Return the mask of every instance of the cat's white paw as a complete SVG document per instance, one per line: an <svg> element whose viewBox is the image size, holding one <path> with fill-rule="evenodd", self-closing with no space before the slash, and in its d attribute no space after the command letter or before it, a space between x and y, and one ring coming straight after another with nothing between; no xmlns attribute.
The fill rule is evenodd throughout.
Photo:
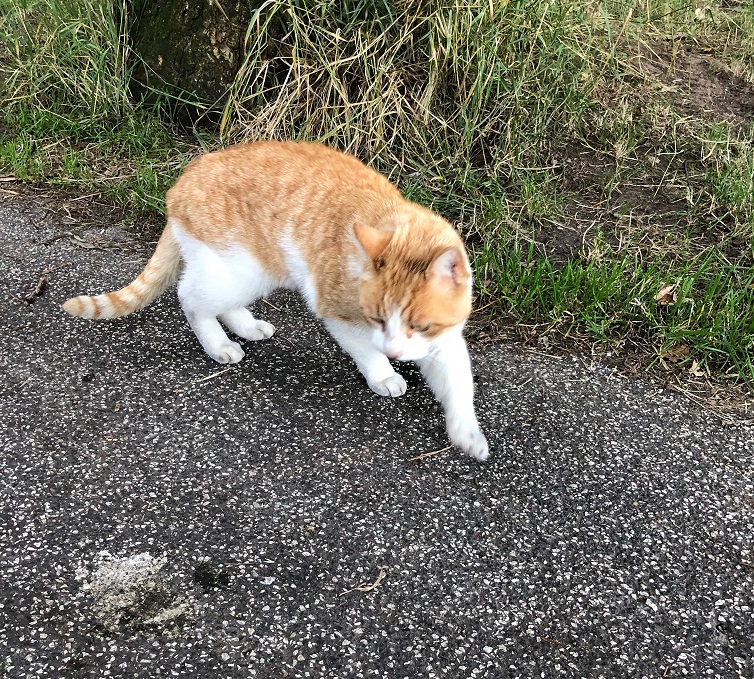
<svg viewBox="0 0 754 679"><path fill-rule="evenodd" d="M392 375L378 382L369 382L370 388L376 393L382 396L397 397L401 396L406 393L407 385L403 377L397 373L393 373Z"/></svg>
<svg viewBox="0 0 754 679"><path fill-rule="evenodd" d="M248 340L257 341L270 338L275 333L275 327L271 324L265 321L257 319L253 319L253 322L248 325L241 336Z"/></svg>
<svg viewBox="0 0 754 679"><path fill-rule="evenodd" d="M231 364L238 363L244 357L245 353L239 344L235 342L228 341L211 352L208 352L211 357L218 362L224 364Z"/></svg>
<svg viewBox="0 0 754 679"><path fill-rule="evenodd" d="M480 430L478 426L465 426L461 425L451 426L449 423L448 432L451 442L469 456L481 462L486 461L489 457L489 447L485 436Z"/></svg>

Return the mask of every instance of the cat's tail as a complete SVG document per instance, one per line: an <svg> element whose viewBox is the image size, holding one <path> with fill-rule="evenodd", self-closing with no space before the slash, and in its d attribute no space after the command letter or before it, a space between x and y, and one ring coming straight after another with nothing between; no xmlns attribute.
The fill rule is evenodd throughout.
<svg viewBox="0 0 754 679"><path fill-rule="evenodd" d="M63 304L63 308L71 315L90 319L116 318L136 311L148 305L164 292L167 287L177 279L179 273L181 261L179 246L172 233L172 229L169 227L164 230L154 253L141 273L134 281L124 288L115 291L94 296L80 296L69 299Z"/></svg>

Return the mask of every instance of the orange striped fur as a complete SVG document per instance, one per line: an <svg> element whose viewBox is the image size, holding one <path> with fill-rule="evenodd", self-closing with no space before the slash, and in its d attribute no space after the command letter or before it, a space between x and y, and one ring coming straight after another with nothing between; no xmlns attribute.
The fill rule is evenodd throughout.
<svg viewBox="0 0 754 679"><path fill-rule="evenodd" d="M167 228L161 236L156 249L145 268L135 280L127 286L119 290L94 296L77 296L66 301L62 306L71 315L89 319L101 319L116 318L134 312L148 305L164 292L166 288L176 280L180 266L180 252L171 231Z"/></svg>

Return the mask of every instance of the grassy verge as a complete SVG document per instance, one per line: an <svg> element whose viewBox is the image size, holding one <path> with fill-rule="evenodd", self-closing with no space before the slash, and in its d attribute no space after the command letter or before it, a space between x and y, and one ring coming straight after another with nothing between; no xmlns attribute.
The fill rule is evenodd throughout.
<svg viewBox="0 0 754 679"><path fill-rule="evenodd" d="M4 172L24 181L44 181L55 185L94 189L136 210L161 209L165 191L175 177L189 147L180 141L160 117L158 111L141 110L130 101L128 87L130 75L125 27L125 3L83 0L0 0L0 81L3 106L0 115L0 166Z"/></svg>
<svg viewBox="0 0 754 679"><path fill-rule="evenodd" d="M161 210L163 196L185 159L203 147L258 137L314 138L356 153L390 175L412 199L429 204L462 226L475 259L481 302L528 339L533 335L553 343L595 342L615 354L644 353L644 366L670 362L680 371L754 383L754 58L754 9L749 2L728 2L723 8L682 0L580 2L366 2L327 3L298 0L264 4L248 34L249 53L227 98L220 125L202 140L177 135L157 106L146 111L128 97L130 59L127 39L128 4L101 0L0 0L0 89L4 101L0 121L0 169L18 179L76 186L103 193L133 210Z"/></svg>

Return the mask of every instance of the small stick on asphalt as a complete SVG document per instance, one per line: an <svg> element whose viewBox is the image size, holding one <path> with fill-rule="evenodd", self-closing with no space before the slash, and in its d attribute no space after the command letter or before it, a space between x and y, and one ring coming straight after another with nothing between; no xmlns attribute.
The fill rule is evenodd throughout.
<svg viewBox="0 0 754 679"><path fill-rule="evenodd" d="M23 382L17 385L16 388L17 389L19 390L26 386L27 384L31 382L32 378L30 377Z"/></svg>
<svg viewBox="0 0 754 679"><path fill-rule="evenodd" d="M26 306L32 305L36 298L41 296L46 288L48 281L47 276L41 276L38 283L33 291L25 296L22 300L22 304Z"/></svg>
<svg viewBox="0 0 754 679"><path fill-rule="evenodd" d="M519 389L523 387L529 383L533 380L533 377L531 377L522 383L511 387L511 389Z"/></svg>
<svg viewBox="0 0 754 679"><path fill-rule="evenodd" d="M283 312L283 310L273 304L266 299L263 299L262 301L269 306L274 309L280 312Z"/></svg>
<svg viewBox="0 0 754 679"><path fill-rule="evenodd" d="M207 381L216 377L233 369L231 366L222 370L212 374L204 377L193 382L194 385Z"/></svg>
<svg viewBox="0 0 754 679"><path fill-rule="evenodd" d="M563 646L563 643L557 640L547 637L541 636L543 637L540 637L542 641L552 645L559 646Z"/></svg>
<svg viewBox="0 0 754 679"><path fill-rule="evenodd" d="M414 457L408 458L405 460L409 462L415 461L427 458L447 451L452 449L452 445L433 451L423 453Z"/></svg>
<svg viewBox="0 0 754 679"><path fill-rule="evenodd" d="M342 592L339 596L342 596L351 592L356 591L367 592L375 589L380 583L385 576L385 569L381 567L376 579L373 583L369 584L365 583L360 584L352 588Z"/></svg>
<svg viewBox="0 0 754 679"><path fill-rule="evenodd" d="M71 231L67 231L53 236L41 242L42 245L49 245L56 241L66 237L70 237L73 235Z"/></svg>

